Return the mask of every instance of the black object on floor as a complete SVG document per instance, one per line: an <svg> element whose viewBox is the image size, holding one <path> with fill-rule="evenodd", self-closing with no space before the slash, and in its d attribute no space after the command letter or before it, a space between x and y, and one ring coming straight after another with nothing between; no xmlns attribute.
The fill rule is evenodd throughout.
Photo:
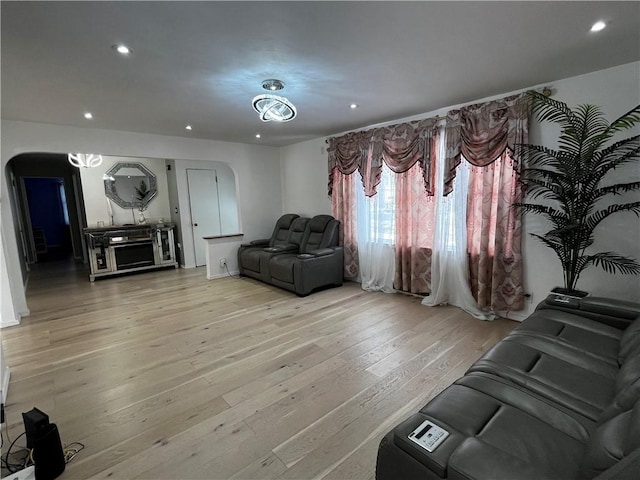
<svg viewBox="0 0 640 480"><path fill-rule="evenodd" d="M33 449L33 453L32 457L35 465L35 474L36 480L52 480L59 476L65 469L65 460L58 428L55 424L49 422L49 417L45 413L34 407L30 412L23 413L23 417L27 439L27 447Z"/></svg>

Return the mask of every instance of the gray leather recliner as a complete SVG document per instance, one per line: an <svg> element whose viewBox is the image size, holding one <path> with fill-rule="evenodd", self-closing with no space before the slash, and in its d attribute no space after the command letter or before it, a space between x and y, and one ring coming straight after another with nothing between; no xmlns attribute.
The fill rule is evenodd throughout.
<svg viewBox="0 0 640 480"><path fill-rule="evenodd" d="M239 247L237 254L238 264L240 274L253 277L262 280L265 278L265 273L261 268L261 257L260 253L266 248L281 247L288 245L291 233L291 227L293 223L300 216L296 214L284 214L277 221L270 239L262 239L254 240L249 243L243 244Z"/></svg>
<svg viewBox="0 0 640 480"><path fill-rule="evenodd" d="M311 219L296 216L288 223L282 216L271 238L279 238L267 245L264 240L243 245L238 250L238 261L240 273L294 292L303 297L316 289L327 286L340 286L343 282L343 250L338 244L339 222L330 215L318 215ZM276 230L281 233L276 236Z"/></svg>
<svg viewBox="0 0 640 480"><path fill-rule="evenodd" d="M470 368L467 374L437 396L417 413L396 427L384 437L379 446L376 473L377 480L429 479L599 479L638 479L640 470L640 304L590 298L574 305L571 309L549 308L546 303L491 349ZM410 436L426 419L450 433L431 453L418 445Z"/></svg>
<svg viewBox="0 0 640 480"><path fill-rule="evenodd" d="M338 245L339 222L330 215L319 215L312 218L307 224L300 247L299 253L286 253L272 257L269 262L269 268L272 284L292 291L301 296L307 295L317 288L328 286L341 286L343 282L343 248Z"/></svg>

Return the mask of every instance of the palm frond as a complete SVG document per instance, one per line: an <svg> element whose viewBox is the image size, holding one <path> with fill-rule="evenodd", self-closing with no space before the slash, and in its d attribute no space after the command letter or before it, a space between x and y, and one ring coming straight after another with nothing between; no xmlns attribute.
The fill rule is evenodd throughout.
<svg viewBox="0 0 640 480"><path fill-rule="evenodd" d="M588 228L592 231L598 224L611 215L618 212L626 211L630 211L636 214L636 216L640 216L640 202L631 202L633 203L619 204L614 204L587 216L584 223L586 228Z"/></svg>
<svg viewBox="0 0 640 480"><path fill-rule="evenodd" d="M528 96L532 111L534 112L539 121L548 121L557 123L562 127L572 128L575 117L574 112L565 103L546 96L538 92L533 91L528 92Z"/></svg>
<svg viewBox="0 0 640 480"><path fill-rule="evenodd" d="M516 144L515 156L521 161L525 168L532 166L538 167L545 166L553 166L559 164L559 157L562 157L565 153L541 146L529 144Z"/></svg>
<svg viewBox="0 0 640 480"><path fill-rule="evenodd" d="M563 246L560 242L545 237L534 233L529 233L532 237L536 238L553 250L557 255L561 262L565 261L566 257Z"/></svg>
<svg viewBox="0 0 640 480"><path fill-rule="evenodd" d="M616 143L602 150L595 155L597 161L594 166L593 174L602 177L609 171L628 163L636 161L640 158L640 134Z"/></svg>
<svg viewBox="0 0 640 480"><path fill-rule="evenodd" d="M630 274L635 275L640 274L640 264L634 258L627 257L611 252L602 252L584 256L585 267L590 264L603 269L608 273L612 274L616 273L625 274Z"/></svg>
<svg viewBox="0 0 640 480"><path fill-rule="evenodd" d="M623 183L602 187L593 191L593 200L596 200L608 194L617 195L640 189L640 181L634 181L636 182Z"/></svg>
<svg viewBox="0 0 640 480"><path fill-rule="evenodd" d="M631 110L612 122L607 129L607 131L613 133L615 132L632 128L640 123L640 104Z"/></svg>
<svg viewBox="0 0 640 480"><path fill-rule="evenodd" d="M570 180L566 172L558 170L554 170L539 168L526 168L521 171L520 179L524 184L530 179L535 179L540 180L547 181L551 183L560 183L564 181Z"/></svg>
<svg viewBox="0 0 640 480"><path fill-rule="evenodd" d="M545 205L536 204L528 203L514 203L512 206L517 209L522 213L533 213L545 216L546 218L555 223L561 223L568 218L565 213L552 207Z"/></svg>
<svg viewBox="0 0 640 480"><path fill-rule="evenodd" d="M532 200L540 198L544 198L552 200L558 200L562 198L562 191L558 185L551 182L530 178L525 182L527 197Z"/></svg>
<svg viewBox="0 0 640 480"><path fill-rule="evenodd" d="M585 153L592 150L603 142L601 136L606 130L608 125L600 108L594 105L587 104L577 106L574 112L574 121L571 128L563 128L559 137L559 143L560 147L568 151L574 152L576 156L582 158Z"/></svg>

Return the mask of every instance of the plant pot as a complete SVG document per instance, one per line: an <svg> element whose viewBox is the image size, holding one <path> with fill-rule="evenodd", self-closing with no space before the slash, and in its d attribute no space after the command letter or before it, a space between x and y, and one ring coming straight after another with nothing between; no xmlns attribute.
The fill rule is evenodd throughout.
<svg viewBox="0 0 640 480"><path fill-rule="evenodd" d="M589 295L589 293L584 291L567 289L562 287L555 287L551 290L551 294L575 298L583 298Z"/></svg>

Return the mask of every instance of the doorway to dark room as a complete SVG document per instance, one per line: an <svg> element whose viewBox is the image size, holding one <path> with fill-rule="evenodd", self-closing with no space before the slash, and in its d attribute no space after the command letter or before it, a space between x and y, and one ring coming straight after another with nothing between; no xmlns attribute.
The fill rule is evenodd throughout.
<svg viewBox="0 0 640 480"><path fill-rule="evenodd" d="M86 268L86 251L83 230L86 225L86 220L80 175L78 169L70 164L66 154L44 153L24 153L16 156L9 161L6 168L13 218L17 238L23 285L27 284L31 270L37 266L51 273L56 268L76 270L84 272Z"/></svg>
<svg viewBox="0 0 640 480"><path fill-rule="evenodd" d="M62 177L24 177L24 184L36 256L36 262L56 261L72 258L73 254L69 217L64 181Z"/></svg>

